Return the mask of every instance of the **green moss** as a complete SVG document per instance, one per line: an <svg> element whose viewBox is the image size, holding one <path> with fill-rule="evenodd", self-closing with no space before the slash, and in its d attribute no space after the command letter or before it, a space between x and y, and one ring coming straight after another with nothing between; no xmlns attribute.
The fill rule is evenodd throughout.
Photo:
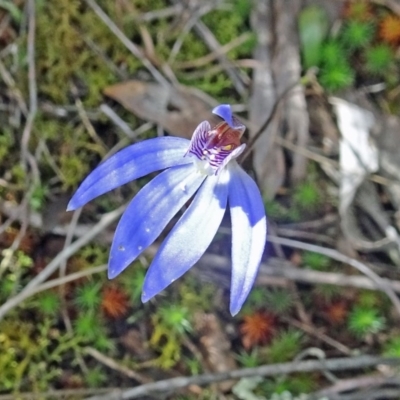
<svg viewBox="0 0 400 400"><path fill-rule="evenodd" d="M76 120L65 121L52 118L39 114L35 124L34 134L32 136L32 145L37 146L41 140L46 146L46 150L39 161L42 181L45 182L56 174L64 190L73 189L79 184L86 175L90 168L94 167L100 160L103 153L103 149L99 145L95 144L87 132L83 125Z"/></svg>
<svg viewBox="0 0 400 400"><path fill-rule="evenodd" d="M155 323L166 327L171 333L182 334L188 332L192 330L191 325L189 320L190 314L188 309L180 305L172 304L168 304L158 308L157 313L154 318Z"/></svg>
<svg viewBox="0 0 400 400"><path fill-rule="evenodd" d="M89 282L84 285L77 288L74 301L77 306L82 310L83 309L89 311L93 311L97 310L100 305L101 301L101 295L100 291L102 286L100 282Z"/></svg>
<svg viewBox="0 0 400 400"><path fill-rule="evenodd" d="M41 1L38 14L37 61L38 79L41 83L39 87L39 94L57 103L67 103L71 101L72 89L74 85L83 88L83 101L86 106L97 106L102 99L102 92L105 87L119 80L102 59L88 46L88 41L93 42L109 60L129 74L133 74L143 67L140 61L134 57L90 8L82 6L79 0L61 0L53 4ZM204 16L203 20L221 44L229 43L248 30L249 3L242 0L231 6L241 12L232 12L232 10L215 10ZM135 12L153 11L168 6L166 1L160 0L150 3L140 0L133 0L124 7L104 0L97 2L129 39L139 43L141 38ZM161 63L168 60L172 46L181 33L179 26L174 30L171 26L171 19L157 19L146 25L155 47L155 52ZM177 60L192 60L205 55L210 51L198 35L191 30L184 38L181 49L177 56ZM222 74L216 77L206 77L200 85L202 89L213 95L231 85L231 81ZM251 40L230 51L228 57L235 58L249 54L255 44L255 40Z"/></svg>
<svg viewBox="0 0 400 400"><path fill-rule="evenodd" d="M132 5L140 12L147 12L162 9L168 6L168 2L165 0L153 0L150 2L147 0L131 0Z"/></svg>
<svg viewBox="0 0 400 400"><path fill-rule="evenodd" d="M156 350L160 353L159 357L153 361L154 365L155 365L163 369L169 369L175 365L179 361L181 357L181 347L179 335L175 332L170 332L168 326L162 324L157 322L157 317L153 318L154 324L154 329L149 342L152 348Z"/></svg>
<svg viewBox="0 0 400 400"><path fill-rule="evenodd" d="M3 163L3 161L9 153L13 143L11 132L7 129L4 129L0 134L0 163Z"/></svg>
<svg viewBox="0 0 400 400"><path fill-rule="evenodd" d="M117 77L109 69L105 62L90 49L86 43L85 38L92 40L117 67L122 66L130 72L134 71L140 66L140 62L133 57L120 41L116 39L109 29L91 9L83 8L81 2L77 0L61 0L53 3L43 2L37 20L37 75L40 82L39 93L57 103L65 103L69 102L73 85L87 86L87 92L83 99L85 106L96 106L101 100L104 87L117 81ZM116 20L116 8L114 3L102 1L100 4L112 19ZM137 25L130 23L121 27L128 36L133 35Z"/></svg>
<svg viewBox="0 0 400 400"><path fill-rule="evenodd" d="M293 200L295 204L299 207L303 209L313 209L321 202L321 198L318 187L316 186L316 182L310 182L304 182L298 185L295 189L293 196Z"/></svg>
<svg viewBox="0 0 400 400"><path fill-rule="evenodd" d="M335 65L327 65L321 69L320 78L321 85L325 88L330 92L338 91L346 88L352 85L355 79L355 75L354 71L346 61L342 60Z"/></svg>
<svg viewBox="0 0 400 400"><path fill-rule="evenodd" d="M251 352L247 352L243 350L241 350L241 352L235 356L236 359L239 363L241 367L246 368L253 368L259 366L261 362L259 353L258 348L253 348Z"/></svg>
<svg viewBox="0 0 400 400"><path fill-rule="evenodd" d="M343 295L343 289L339 286L335 285L323 284L317 284L311 293L316 294L317 298L322 298L326 301L331 301L336 298L338 298ZM309 304L310 306L314 304L315 298L310 296L309 300ZM330 272L335 272L331 270Z"/></svg>
<svg viewBox="0 0 400 400"><path fill-rule="evenodd" d="M92 312L81 312L73 323L74 331L75 335L80 338L81 341L85 343L90 342L95 342L99 336L103 336L107 333L107 329L103 321L100 316Z"/></svg>
<svg viewBox="0 0 400 400"><path fill-rule="evenodd" d="M299 331L294 329L290 329L280 333L279 336L275 337L274 338L269 346L265 349L268 359L269 363L275 363L284 362L293 359L300 350L303 338L303 334Z"/></svg>
<svg viewBox="0 0 400 400"><path fill-rule="evenodd" d="M96 366L92 368L91 368L86 372L84 376L86 384L90 387L92 388L101 387L107 382L108 376L104 370L101 366Z"/></svg>
<svg viewBox="0 0 400 400"><path fill-rule="evenodd" d="M50 317L54 317L58 316L61 308L61 302L59 294L55 292L48 291L40 293L33 299L31 304L37 309L39 313L45 316Z"/></svg>
<svg viewBox="0 0 400 400"><path fill-rule="evenodd" d="M30 206L31 206L33 210L38 211L42 209L45 203L46 196L48 193L48 188L45 186L40 184L35 186L32 195L30 199Z"/></svg>
<svg viewBox="0 0 400 400"><path fill-rule="evenodd" d="M326 271L330 268L331 261L328 257L321 254L316 253L312 252L304 252L302 257L303 261L303 264L307 267L314 270L321 271Z"/></svg>
<svg viewBox="0 0 400 400"><path fill-rule="evenodd" d="M358 21L353 20L348 22L344 27L342 34L342 39L348 48L354 50L366 47L368 45L369 45L373 38L375 33L375 29L374 25L368 22Z"/></svg>
<svg viewBox="0 0 400 400"><path fill-rule="evenodd" d="M107 264L108 260L109 248L106 246L102 246L98 244L91 244L82 248L78 254L78 256L84 259L88 263L95 266Z"/></svg>
<svg viewBox="0 0 400 400"><path fill-rule="evenodd" d="M273 400L281 400L302 399L302 397L295 397L295 396L308 393L315 389L317 382L313 375L309 373L299 373L289 376L283 376L270 380L266 380L264 384L261 385L261 389L263 394L267 393L271 396L270 399Z"/></svg>
<svg viewBox="0 0 400 400"><path fill-rule="evenodd" d="M56 102L66 102L68 93L74 73L82 68L88 56L88 52L83 51L83 44L82 39L78 32L75 28L80 11L80 2L77 0L61 0L50 4L46 2L42 4L42 8L38 10L37 29L37 45L36 49L37 53L37 77L41 84L39 90Z"/></svg>
<svg viewBox="0 0 400 400"><path fill-rule="evenodd" d="M246 26L248 15L236 13L229 10L215 10L207 14L203 19L205 24L210 27L218 42L223 45L228 43L236 38L248 29ZM240 55L240 47L235 49L230 52L230 56L236 58ZM243 5L238 4L241 8Z"/></svg>
<svg viewBox="0 0 400 400"><path fill-rule="evenodd" d="M346 59L347 54L341 42L334 39L330 39L325 42L322 46L321 51L321 59L322 65L335 65L339 61Z"/></svg>
<svg viewBox="0 0 400 400"><path fill-rule="evenodd" d="M264 202L267 214L270 218L285 221L299 221L301 218L300 210L295 207L286 207L282 205L279 201L275 200L271 200L267 199Z"/></svg>
<svg viewBox="0 0 400 400"><path fill-rule="evenodd" d="M357 304L362 307L368 308L372 308L381 306L382 304L382 298L381 293L377 291L367 290L361 290L359 294L357 300Z"/></svg>
<svg viewBox="0 0 400 400"><path fill-rule="evenodd" d="M18 185L23 185L25 181L26 177L26 173L24 169L21 164L15 164L11 169L11 177L10 181Z"/></svg>
<svg viewBox="0 0 400 400"><path fill-rule="evenodd" d="M85 160L84 155L85 154L79 153L75 155L69 155L65 154L60 156L60 167L63 172L64 184L64 189L74 188L86 175L88 171L88 167L84 160Z"/></svg>
<svg viewBox="0 0 400 400"><path fill-rule="evenodd" d="M392 337L384 346L384 350L383 352L384 356L389 357L395 357L400 358L400 335L399 335Z"/></svg>
<svg viewBox="0 0 400 400"><path fill-rule="evenodd" d="M362 306L355 306L350 313L348 319L348 326L349 330L357 336L361 338L365 337L368 334L376 334L384 328L385 324L385 320L378 309Z"/></svg>
<svg viewBox="0 0 400 400"><path fill-rule="evenodd" d="M192 313L196 311L201 310L204 312L209 312L212 308L214 303L214 299L216 291L216 287L211 283L206 285L199 281L189 274L185 278L181 283L178 288L179 294L179 303L185 307Z"/></svg>
<svg viewBox="0 0 400 400"><path fill-rule="evenodd" d="M367 49L365 53L366 62L365 66L367 71L374 75L383 76L385 75L387 70L393 62L394 58L394 53L391 47L385 44L379 44L375 46Z"/></svg>
<svg viewBox="0 0 400 400"><path fill-rule="evenodd" d="M278 315L287 315L293 307L294 303L294 298L291 292L285 289L272 289L266 291L265 302L266 300L265 306L267 309Z"/></svg>
<svg viewBox="0 0 400 400"><path fill-rule="evenodd" d="M60 363L65 354L71 350L74 344L68 335L61 335L57 328L54 327L51 320L46 318L42 320L36 320L34 324L26 322L17 321L9 319L3 320L0 324L0 369L2 372L0 383L0 392L5 391L13 391L14 393L21 391L40 392L46 390L55 379L61 375Z"/></svg>

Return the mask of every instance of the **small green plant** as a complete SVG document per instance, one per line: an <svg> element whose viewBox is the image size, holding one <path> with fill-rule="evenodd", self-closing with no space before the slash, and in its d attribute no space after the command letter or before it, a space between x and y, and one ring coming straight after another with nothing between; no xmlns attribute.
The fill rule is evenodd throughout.
<svg viewBox="0 0 400 400"><path fill-rule="evenodd" d="M187 308L178 305L168 304L158 308L157 313L153 315L152 321L153 323L154 329L149 342L154 349L160 352L160 356L154 361L154 364L161 368L166 369L170 368L180 360L181 356L181 339L184 334L191 331L192 329L189 319L189 312Z"/></svg>
<svg viewBox="0 0 400 400"><path fill-rule="evenodd" d="M344 48L341 42L336 39L331 39L326 41L323 45L321 49L321 65L330 66L334 66L338 61L345 60L347 56L347 53Z"/></svg>
<svg viewBox="0 0 400 400"><path fill-rule="evenodd" d="M292 294L288 290L284 289L272 289L266 291L265 296L265 308L278 315L284 315L290 311L294 304L294 300Z"/></svg>
<svg viewBox="0 0 400 400"><path fill-rule="evenodd" d="M44 207L46 196L48 192L48 188L44 185L37 185L35 187L30 200L30 204L33 210L37 211L42 209Z"/></svg>
<svg viewBox="0 0 400 400"><path fill-rule="evenodd" d="M369 334L375 334L382 330L385 326L385 319L379 314L379 310L374 308L360 306L356 305L349 314L348 319L348 327L350 331L358 337L362 338Z"/></svg>
<svg viewBox="0 0 400 400"><path fill-rule="evenodd" d="M361 290L359 294L357 300L357 304L362 307L367 308L373 308L381 305L382 301L382 297L378 291L368 290Z"/></svg>
<svg viewBox="0 0 400 400"><path fill-rule="evenodd" d="M334 92L345 88L351 85L355 78L355 73L348 62L349 55L346 51L343 43L337 39L328 39L323 45L321 49L321 63L320 67L319 80L321 84L327 91Z"/></svg>
<svg viewBox="0 0 400 400"><path fill-rule="evenodd" d="M92 388L100 387L105 383L106 383L108 378L103 368L99 366L95 366L88 369L84 376L85 377L85 381L88 386Z"/></svg>
<svg viewBox="0 0 400 400"><path fill-rule="evenodd" d="M89 282L77 288L75 295L75 304L81 308L85 310L92 311L98 308L101 302L101 283L93 281L94 282Z"/></svg>
<svg viewBox="0 0 400 400"><path fill-rule="evenodd" d="M292 307L294 302L291 294L288 290L282 289L268 289L264 287L255 287L250 293L248 298L241 312L242 316L243 315L253 314L255 310L259 310L264 309L269 311L277 315L281 315L289 312Z"/></svg>
<svg viewBox="0 0 400 400"><path fill-rule="evenodd" d="M264 203L267 214L270 218L279 220L283 220L296 221L300 220L300 214L299 210L295 207L291 207L287 208L285 207L276 200L264 200Z"/></svg>
<svg viewBox="0 0 400 400"><path fill-rule="evenodd" d="M156 318L159 324L163 325L168 328L172 332L182 334L186 332L190 332L192 329L191 324L189 320L189 313L188 309L179 305L172 304L159 307L159 308L156 314Z"/></svg>
<svg viewBox="0 0 400 400"><path fill-rule="evenodd" d="M108 247L99 245L100 244L91 244L82 248L78 254L89 263L92 265L98 265L107 264L109 251Z"/></svg>
<svg viewBox="0 0 400 400"><path fill-rule="evenodd" d="M368 45L369 45L373 38L375 33L375 29L374 25L368 22L351 20L346 23L343 29L342 35L342 39L346 46L351 50L355 50L366 47Z"/></svg>
<svg viewBox="0 0 400 400"><path fill-rule="evenodd" d="M346 88L352 85L355 79L355 75L354 70L350 66L345 60L339 60L336 65L326 65L321 68L319 79L321 84L324 88L330 92L338 91Z"/></svg>
<svg viewBox="0 0 400 400"><path fill-rule="evenodd" d="M116 348L116 344L114 340L110 338L108 334L107 333L107 329L103 326L101 326L102 330L98 331L96 336L93 341L93 347L94 347L100 351L110 353L110 352L114 352Z"/></svg>
<svg viewBox="0 0 400 400"><path fill-rule="evenodd" d="M316 381L313 375L308 373L300 373L289 376L284 376L278 377L272 380L266 380L264 384L261 386L264 393L269 393L272 397L270 398L285 399L294 399L293 395L295 396L308 393L315 389L316 385Z"/></svg>
<svg viewBox="0 0 400 400"><path fill-rule="evenodd" d="M56 292L50 291L45 291L47 292L40 293L33 302L33 305L37 308L39 312L45 316L54 317L58 316L60 312L61 305L60 296Z"/></svg>
<svg viewBox="0 0 400 400"><path fill-rule="evenodd" d="M266 305L266 289L262 287L254 287L250 293L248 298L245 303L243 309L242 307L241 314L244 315L251 314L256 310L264 308Z"/></svg>
<svg viewBox="0 0 400 400"><path fill-rule="evenodd" d="M326 301L330 301L337 297L341 295L342 291L342 287L335 285L323 284L320 284L316 285L313 291L313 293L319 297L321 297Z"/></svg>
<svg viewBox="0 0 400 400"><path fill-rule="evenodd" d="M255 347L249 352L242 350L238 355L237 353L236 358L242 368L252 368L256 367L261 364L260 363L260 356L259 351L257 347Z"/></svg>
<svg viewBox="0 0 400 400"><path fill-rule="evenodd" d="M141 304L141 299L142 289L145 277L146 271L143 266L139 259L133 263L124 273L120 275L118 279L122 286L125 292L129 294L132 305L136 307L139 304Z"/></svg>
<svg viewBox="0 0 400 400"><path fill-rule="evenodd" d="M0 299L7 299L11 295L15 294L15 291L18 290L21 285L21 277L26 270L33 265L33 261L31 257L21 250L14 251L10 248L4 248L0 253L0 288L2 289L0 293ZM4 277L2 275L5 270L7 272Z"/></svg>
<svg viewBox="0 0 400 400"><path fill-rule="evenodd" d="M75 333L85 342L92 342L97 340L102 334L106 335L106 328L103 322L99 316L93 312L89 311L90 312L81 312L76 319L73 324Z"/></svg>
<svg viewBox="0 0 400 400"><path fill-rule="evenodd" d="M0 279L0 302L2 303L6 301L12 294L17 288L18 284L16 274L12 273L7 273L5 276ZM2 256L5 252L0 253Z"/></svg>
<svg viewBox="0 0 400 400"><path fill-rule="evenodd" d="M277 363L287 361L293 359L297 353L298 354L301 349L302 342L303 338L303 334L299 331L294 329L290 329L282 332L272 340L271 344L266 348L266 352L269 363Z"/></svg>
<svg viewBox="0 0 400 400"><path fill-rule="evenodd" d="M317 187L314 182L305 182L298 185L295 189L293 196L293 200L295 204L304 209L309 209L313 208L319 204L320 200L320 195Z"/></svg>
<svg viewBox="0 0 400 400"><path fill-rule="evenodd" d="M191 376L196 375L198 375L203 372L202 371L203 369L202 364L199 359L191 357L184 357L184 359L183 360L189 371Z"/></svg>
<svg viewBox="0 0 400 400"><path fill-rule="evenodd" d="M389 45L385 44L378 44L365 50L365 66L366 70L372 74L381 76L385 74L387 70L391 65L394 59L394 54L392 49Z"/></svg>
<svg viewBox="0 0 400 400"><path fill-rule="evenodd" d="M0 391L10 390L14 392L30 390L34 392L38 392L46 390L52 382L61 375L62 371L60 366L65 355L71 351L75 343L68 335L62 335L58 329L54 327L52 319L46 318L36 321L35 324L19 321L8 319L2 321L0 325L0 369L2 372L0 383Z"/></svg>
<svg viewBox="0 0 400 400"><path fill-rule="evenodd" d="M325 271L329 268L331 261L327 256L313 252L305 251L302 256L303 262L304 265L309 268L314 270L321 271Z"/></svg>
<svg viewBox="0 0 400 400"><path fill-rule="evenodd" d="M10 154L10 150L13 144L12 135L11 130L6 129L2 126L3 131L1 136L0 134L0 161L2 164L6 157L6 156Z"/></svg>
<svg viewBox="0 0 400 400"><path fill-rule="evenodd" d="M385 344L383 352L384 356L389 357L399 357L400 359L400 335L398 335L393 337Z"/></svg>

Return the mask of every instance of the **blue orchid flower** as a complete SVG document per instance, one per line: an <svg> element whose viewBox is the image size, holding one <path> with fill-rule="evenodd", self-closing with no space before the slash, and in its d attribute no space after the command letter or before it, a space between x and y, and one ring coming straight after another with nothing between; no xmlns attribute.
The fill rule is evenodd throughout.
<svg viewBox="0 0 400 400"><path fill-rule="evenodd" d="M232 227L232 270L230 304L230 311L233 316L239 312L254 283L266 241L266 218L262 199L258 187L235 160L243 151L246 145L239 142L246 128L232 113L230 105L219 105L212 112L224 120L212 129L208 121L204 121L196 129L191 140L174 137L158 137L129 146L102 163L86 177L70 201L68 210L77 209L93 199L130 181L137 179L155 171L164 170L140 190L128 206L118 224L110 251L108 274L110 279L116 277L149 246L154 242L170 221L193 196L192 201L161 245L146 274L142 294L142 301L146 302L188 271L203 255L213 239L220 225L228 204L230 211Z"/></svg>

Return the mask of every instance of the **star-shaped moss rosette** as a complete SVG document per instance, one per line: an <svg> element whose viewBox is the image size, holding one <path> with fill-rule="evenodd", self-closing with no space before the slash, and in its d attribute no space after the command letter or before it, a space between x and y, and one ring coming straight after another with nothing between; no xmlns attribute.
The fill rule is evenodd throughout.
<svg viewBox="0 0 400 400"><path fill-rule="evenodd" d="M142 301L146 302L180 277L198 261L208 248L220 225L226 209L229 203L232 226L232 271L230 305L230 311L233 316L239 312L253 285L264 249L266 238L266 216L260 192L255 183L235 160L243 151L246 145L239 142L246 127L232 114L231 106L223 104L214 108L213 112L224 120L212 129L206 120L196 128L191 141L175 137L160 137L143 141L127 147L101 164L86 177L70 201L68 210L77 209L98 196L129 182L159 170L165 170L142 188L127 207L117 227L111 248L108 272L109 279L116 277L149 246L153 243L170 221L191 197L195 197L161 245L148 270L143 284Z"/></svg>

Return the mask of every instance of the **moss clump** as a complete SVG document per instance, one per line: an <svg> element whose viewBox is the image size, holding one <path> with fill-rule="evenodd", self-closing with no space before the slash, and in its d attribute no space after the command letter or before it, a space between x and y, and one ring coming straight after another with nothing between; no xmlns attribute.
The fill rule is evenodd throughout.
<svg viewBox="0 0 400 400"><path fill-rule="evenodd" d="M86 38L92 40L117 67L122 66L130 72L136 71L140 64L119 41L115 38L106 25L99 20L92 10L83 7L79 0L60 0L56 2L40 2L38 6L37 19L37 77L40 82L39 94L57 103L64 103L68 102L73 85L83 86L86 92L83 99L86 106L92 106L97 105L101 98L101 93L105 86L119 80L102 60L88 47ZM115 2L98 2L111 17L116 17ZM133 34L134 24L127 24L125 33L129 36Z"/></svg>
<svg viewBox="0 0 400 400"><path fill-rule="evenodd" d="M366 70L372 74L381 76L386 74L387 70L393 62L394 58L394 53L390 46L385 44L379 44L370 48L365 52L366 64Z"/></svg>

